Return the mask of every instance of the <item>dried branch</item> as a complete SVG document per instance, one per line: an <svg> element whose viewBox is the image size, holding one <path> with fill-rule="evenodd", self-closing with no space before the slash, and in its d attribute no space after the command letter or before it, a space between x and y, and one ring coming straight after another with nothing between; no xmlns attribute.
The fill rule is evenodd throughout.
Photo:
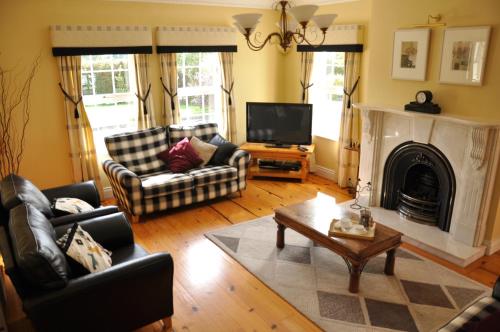
<svg viewBox="0 0 500 332"><path fill-rule="evenodd" d="M11 173L18 173L23 157L24 147L27 129L30 118L30 95L32 83L36 73L40 59L38 55L25 78L21 73L16 73L10 70L5 70L0 64L0 179Z"/></svg>

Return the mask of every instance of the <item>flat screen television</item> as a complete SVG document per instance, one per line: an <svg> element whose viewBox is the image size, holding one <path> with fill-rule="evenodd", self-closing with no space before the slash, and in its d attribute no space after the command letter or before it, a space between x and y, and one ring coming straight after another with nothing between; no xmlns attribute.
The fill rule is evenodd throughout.
<svg viewBox="0 0 500 332"><path fill-rule="evenodd" d="M273 103L247 102L247 142L256 143L265 143L278 146L287 146L292 144L301 145L310 145L312 141L311 133L312 127L312 104Z"/></svg>

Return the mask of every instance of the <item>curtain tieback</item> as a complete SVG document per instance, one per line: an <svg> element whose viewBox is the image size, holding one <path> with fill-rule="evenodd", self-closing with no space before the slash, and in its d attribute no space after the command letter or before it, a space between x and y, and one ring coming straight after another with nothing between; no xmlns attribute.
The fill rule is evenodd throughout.
<svg viewBox="0 0 500 332"><path fill-rule="evenodd" d="M171 109L174 110L175 110L175 104L174 99L177 95L177 92L173 93L167 88L163 81L162 77L160 77L160 80L165 91L169 96L171 101Z"/></svg>
<svg viewBox="0 0 500 332"><path fill-rule="evenodd" d="M138 99L142 102L143 106L143 111L144 115L147 115L148 113L146 102L150 94L151 88L151 83L149 83L148 88L144 97L142 97L137 93L135 94Z"/></svg>
<svg viewBox="0 0 500 332"><path fill-rule="evenodd" d="M344 93L348 98L347 105L347 109L350 109L351 107L351 97L354 93L358 85L360 78L360 76L358 76L358 77L352 88L350 92L347 92L345 88L344 89L343 91Z"/></svg>
<svg viewBox="0 0 500 332"><path fill-rule="evenodd" d="M74 118L77 119L79 118L78 106L82 101L83 96L82 98L81 94L78 99L75 101L71 95L64 90L61 83L58 84L61 90L65 97L66 98L74 105Z"/></svg>
<svg viewBox="0 0 500 332"><path fill-rule="evenodd" d="M234 85L234 81L233 80L230 86L229 90L225 89L222 84L221 86L220 86L223 91L228 95L228 105L231 106L232 106L232 100L231 96Z"/></svg>
<svg viewBox="0 0 500 332"><path fill-rule="evenodd" d="M306 99L306 94L307 90L313 86L315 84L313 83L309 84L306 86L304 82L301 79L300 83L302 87L302 102L304 103Z"/></svg>

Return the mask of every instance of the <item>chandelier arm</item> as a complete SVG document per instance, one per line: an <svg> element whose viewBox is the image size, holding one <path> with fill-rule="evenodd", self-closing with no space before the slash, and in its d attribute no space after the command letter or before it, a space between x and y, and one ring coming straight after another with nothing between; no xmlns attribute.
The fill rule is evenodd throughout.
<svg viewBox="0 0 500 332"><path fill-rule="evenodd" d="M313 44L306 38L305 37L305 33L303 36L303 42L306 42L309 46L316 47L321 46L324 42L326 38L326 28L324 31L322 28L323 36L321 42L317 44Z"/></svg>
<svg viewBox="0 0 500 332"><path fill-rule="evenodd" d="M305 34L303 34L300 32L296 32L292 33L293 40L294 40L296 44L301 44L305 39Z"/></svg>
<svg viewBox="0 0 500 332"><path fill-rule="evenodd" d="M252 43L251 39L250 41L250 35L246 36L247 44L251 50L256 51L262 50L265 46L266 44L270 42L271 39L275 36L279 38L280 42L280 45L283 41L282 37L279 33L275 32L270 34L266 37L266 38L260 45Z"/></svg>

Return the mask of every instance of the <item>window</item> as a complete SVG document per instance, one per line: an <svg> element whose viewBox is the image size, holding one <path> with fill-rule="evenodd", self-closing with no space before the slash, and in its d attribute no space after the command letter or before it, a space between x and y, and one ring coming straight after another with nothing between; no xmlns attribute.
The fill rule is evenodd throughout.
<svg viewBox="0 0 500 332"><path fill-rule="evenodd" d="M107 159L108 155L104 141L104 137L123 132L137 130L137 121L138 103L136 94L136 86L134 60L133 55L114 54L116 55L94 55L81 57L83 102L91 125L93 130L97 156L100 162Z"/></svg>
<svg viewBox="0 0 500 332"><path fill-rule="evenodd" d="M177 55L178 83L178 96L179 100L181 121L187 124L192 124L212 122L218 123L220 127L222 123L221 111L222 107L221 94L221 70L219 60L218 53L182 53Z"/></svg>
<svg viewBox="0 0 500 332"><path fill-rule="evenodd" d="M343 103L344 69L344 53L340 52L317 52L314 56L314 60L311 81L313 85L309 90L309 100L313 105L313 135L318 136L337 141L339 138L341 114Z"/></svg>

